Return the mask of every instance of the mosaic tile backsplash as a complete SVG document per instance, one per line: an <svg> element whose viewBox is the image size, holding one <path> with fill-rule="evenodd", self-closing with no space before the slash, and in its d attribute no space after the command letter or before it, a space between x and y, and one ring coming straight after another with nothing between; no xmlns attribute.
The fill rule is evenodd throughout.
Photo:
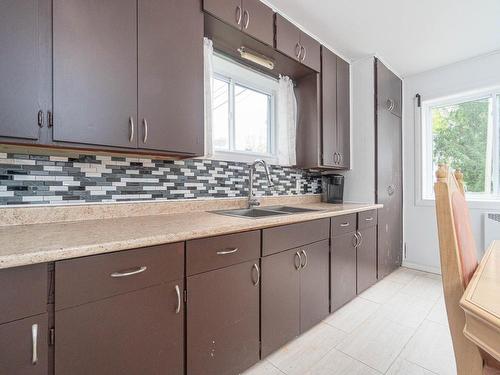
<svg viewBox="0 0 500 375"><path fill-rule="evenodd" d="M82 155L71 157L0 153L0 205L82 203L152 200L239 197L248 195L249 164L242 163L197 159L179 161L107 156ZM276 166L270 167L275 186L267 189L263 167L258 167L255 182L256 195L292 195L321 193L321 177L312 171Z"/></svg>

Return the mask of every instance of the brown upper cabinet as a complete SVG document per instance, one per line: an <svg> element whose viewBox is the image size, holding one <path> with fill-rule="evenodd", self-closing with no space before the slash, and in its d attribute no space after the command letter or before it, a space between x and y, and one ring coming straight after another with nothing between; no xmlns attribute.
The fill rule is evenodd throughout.
<svg viewBox="0 0 500 375"><path fill-rule="evenodd" d="M46 142L48 131L48 115L51 110L52 97L51 92L51 0L1 0L0 5L0 81L2 85L0 92L0 137L5 137L6 142L14 142L23 140L31 143Z"/></svg>
<svg viewBox="0 0 500 375"><path fill-rule="evenodd" d="M322 47L322 67L321 71L322 99L321 112L322 110L322 163L325 167L329 167L339 169L349 169L350 165L350 111L349 64L324 47Z"/></svg>
<svg viewBox="0 0 500 375"><path fill-rule="evenodd" d="M273 46L274 36L274 31L273 20L274 12L267 6L258 0L203 0L203 9L217 18L230 25L242 31L256 39L270 46Z"/></svg>
<svg viewBox="0 0 500 375"><path fill-rule="evenodd" d="M138 144L139 149L163 150L200 155L204 153L204 100L203 77L203 14L198 0L139 0L138 5L138 120L139 129Z"/></svg>
<svg viewBox="0 0 500 375"><path fill-rule="evenodd" d="M276 43L275 48L284 54L298 61L319 73L321 67L320 49L321 51L320 43L315 40L311 37L303 32L298 28L279 14L276 14L275 22L276 26Z"/></svg>
<svg viewBox="0 0 500 375"><path fill-rule="evenodd" d="M54 116L53 139L58 142L150 150L180 154L198 155L203 153L203 15L198 1L122 0L97 1L73 0L54 0L53 8L54 72Z"/></svg>
<svg viewBox="0 0 500 375"><path fill-rule="evenodd" d="M397 76L378 60L377 61L377 90L376 95L378 110L386 110L399 117L403 116L402 115L402 80Z"/></svg>

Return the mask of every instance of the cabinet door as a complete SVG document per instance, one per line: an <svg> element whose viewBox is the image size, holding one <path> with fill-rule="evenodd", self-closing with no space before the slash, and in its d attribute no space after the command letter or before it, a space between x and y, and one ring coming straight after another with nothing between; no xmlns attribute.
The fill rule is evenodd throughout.
<svg viewBox="0 0 500 375"><path fill-rule="evenodd" d="M307 246L302 249L302 268L300 272L300 330L302 334L325 318L329 313L329 241L325 240Z"/></svg>
<svg viewBox="0 0 500 375"><path fill-rule="evenodd" d="M47 123L46 119L47 111L51 110L51 57L50 53L51 27L51 0L1 0L0 6L0 80L2 88L0 92L0 136L5 137L30 139L43 141L42 135L46 135ZM38 124L38 111L43 113L44 120L43 129Z"/></svg>
<svg viewBox="0 0 500 375"><path fill-rule="evenodd" d="M194 375L200 374L213 375L228 375L241 373L259 360L259 277L258 260L255 260L189 277L187 281L188 300L187 309L187 373Z"/></svg>
<svg viewBox="0 0 500 375"><path fill-rule="evenodd" d="M275 22L276 26L276 44L275 48L279 51L288 56L296 60L298 60L300 52L300 30L294 25L279 14L276 14Z"/></svg>
<svg viewBox="0 0 500 375"><path fill-rule="evenodd" d="M356 296L356 250L355 246L356 240L354 231L332 238L331 249L331 311L333 312L351 300Z"/></svg>
<svg viewBox="0 0 500 375"><path fill-rule="evenodd" d="M357 293L360 293L376 283L377 279L377 240L376 236L377 226L370 226L359 231L360 239L360 244L357 249Z"/></svg>
<svg viewBox="0 0 500 375"><path fill-rule="evenodd" d="M322 87L322 164L325 166L335 167L337 162L337 108L337 56L323 46L322 51L322 67L321 71Z"/></svg>
<svg viewBox="0 0 500 375"><path fill-rule="evenodd" d="M401 265L403 248L402 207L403 203L402 180L402 126L401 119L385 109L378 109L377 114L377 203L383 204L378 213L378 236L379 278L386 276Z"/></svg>
<svg viewBox="0 0 500 375"><path fill-rule="evenodd" d="M262 258L261 309L261 352L262 358L268 355L299 335L300 331L300 270L299 249L293 249L288 251L283 252Z"/></svg>
<svg viewBox="0 0 500 375"><path fill-rule="evenodd" d="M321 70L321 51L320 43L305 33L301 32L300 35L300 43L302 51L301 50L300 60L303 64L318 72Z"/></svg>
<svg viewBox="0 0 500 375"><path fill-rule="evenodd" d="M242 24L243 16L243 11L241 5L241 0L203 0L203 7L204 11L208 12L219 19L232 26L240 29Z"/></svg>
<svg viewBox="0 0 500 375"><path fill-rule="evenodd" d="M259 0L242 0L243 9L242 28L243 31L256 39L265 43L268 45L273 46L274 38L274 13L271 8L268 7Z"/></svg>
<svg viewBox="0 0 500 375"><path fill-rule="evenodd" d="M178 280L170 283L156 286L59 311L55 315L56 338L55 351L55 373L59 375L118 374L183 374L183 341L184 329L183 324L182 281Z"/></svg>
<svg viewBox="0 0 500 375"><path fill-rule="evenodd" d="M350 168L350 86L350 81L349 64L345 61L338 57L337 58L337 141L338 152L340 155L339 167L346 169Z"/></svg>
<svg viewBox="0 0 500 375"><path fill-rule="evenodd" d="M376 66L377 74L377 107L380 109L385 109L398 117L402 117L402 80L392 72L377 59L377 68Z"/></svg>
<svg viewBox="0 0 500 375"><path fill-rule="evenodd" d="M48 374L48 314L39 315L5 324L0 325L0 374L17 375L44 375Z"/></svg>
<svg viewBox="0 0 500 375"><path fill-rule="evenodd" d="M139 148L202 155L204 146L204 131L203 108L204 104L203 73L203 14L198 0L141 0L138 4L138 74L139 131L138 138Z"/></svg>
<svg viewBox="0 0 500 375"><path fill-rule="evenodd" d="M137 144L137 4L136 0L53 0L54 116L53 139L57 141L136 148Z"/></svg>

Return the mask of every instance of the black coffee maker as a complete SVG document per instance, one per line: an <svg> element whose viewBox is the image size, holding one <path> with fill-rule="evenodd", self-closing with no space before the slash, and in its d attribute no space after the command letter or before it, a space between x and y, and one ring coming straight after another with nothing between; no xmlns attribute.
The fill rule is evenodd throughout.
<svg viewBox="0 0 500 375"><path fill-rule="evenodd" d="M322 201L326 203L343 203L344 183L344 176L337 174L333 174L331 175L326 175L322 176Z"/></svg>

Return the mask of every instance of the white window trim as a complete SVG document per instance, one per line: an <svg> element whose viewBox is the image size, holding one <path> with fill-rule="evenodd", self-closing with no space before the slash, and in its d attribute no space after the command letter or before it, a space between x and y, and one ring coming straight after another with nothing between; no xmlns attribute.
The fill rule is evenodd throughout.
<svg viewBox="0 0 500 375"><path fill-rule="evenodd" d="M214 78L232 82L233 83L267 95L271 95L270 108L270 125L268 137L268 149L272 152L268 153L258 153L233 150L221 150L214 147L213 152L212 160L222 160L240 162L252 162L258 159L262 159L269 163L274 164L278 164L277 149L277 134L276 113L278 81L274 78L254 70L220 54L214 52ZM231 124L229 131L230 143L234 143L233 127ZM235 108L229 108L232 114Z"/></svg>
<svg viewBox="0 0 500 375"><path fill-rule="evenodd" d="M500 150L500 120L499 116L500 106L497 98L500 93L500 87L491 88L466 92L448 96L435 98L430 100L422 101L420 109L417 107L415 98L415 111L414 115L415 127L415 202L416 206L435 206L435 201L433 187L435 179L432 160L432 126L430 116L430 109L435 106L442 106L451 105L474 100L492 97L492 103L491 108L492 114L489 118L493 121L489 124L489 129L492 133L492 141L490 146L490 153L498 156L492 158L493 182L493 193L466 193L466 197L470 208L475 209L500 209L500 177L499 164L500 158L499 154Z"/></svg>

